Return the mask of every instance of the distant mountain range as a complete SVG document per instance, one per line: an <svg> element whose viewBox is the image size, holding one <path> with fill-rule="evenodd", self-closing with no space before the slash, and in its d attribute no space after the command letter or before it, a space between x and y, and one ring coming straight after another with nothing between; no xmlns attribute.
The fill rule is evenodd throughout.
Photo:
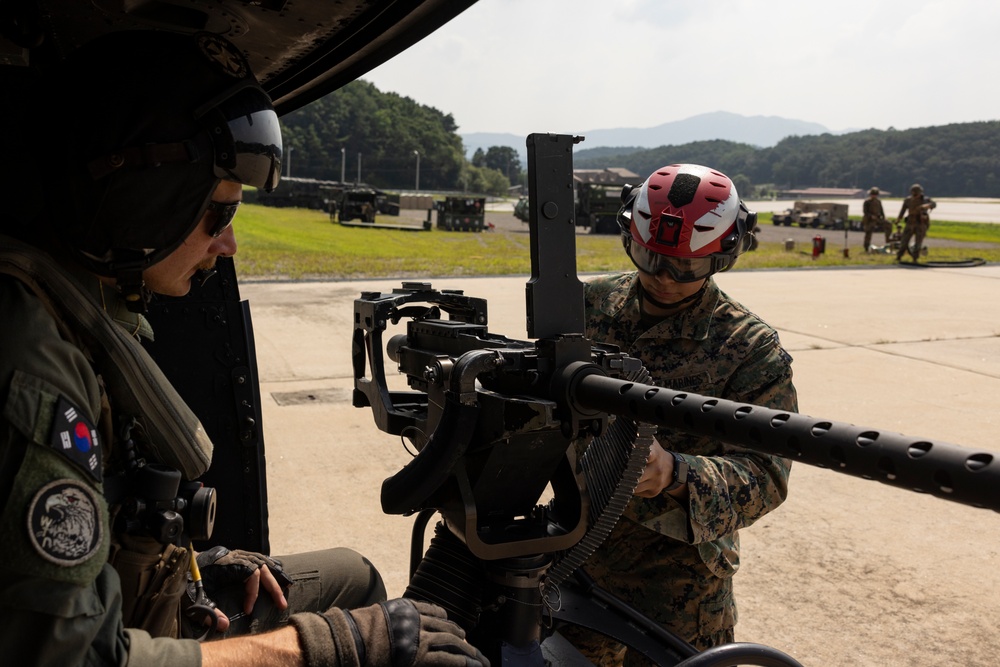
<svg viewBox="0 0 1000 667"><path fill-rule="evenodd" d="M681 145L695 141L721 139L763 147L773 146L785 137L831 133L829 129L821 124L772 116L746 116L728 112L720 111L697 115L683 120L670 122L649 128L629 128L597 129L581 133L586 139L577 148L588 150L603 147L628 147L633 149L654 148L666 145ZM508 146L517 150L522 159L526 159L525 137L508 133L480 133L460 134L469 158L479 148L486 150L492 146Z"/></svg>

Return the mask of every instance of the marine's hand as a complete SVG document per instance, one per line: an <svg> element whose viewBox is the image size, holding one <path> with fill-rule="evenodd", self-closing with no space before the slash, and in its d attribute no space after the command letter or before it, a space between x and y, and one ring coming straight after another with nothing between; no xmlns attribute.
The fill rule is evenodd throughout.
<svg viewBox="0 0 1000 667"><path fill-rule="evenodd" d="M465 640L465 633L459 626L447 619L445 611L436 605L403 599L396 599L345 613L358 632L355 638L362 667L379 667L386 664L395 667L435 666L446 667L489 667L489 663L483 654Z"/></svg>
<svg viewBox="0 0 1000 667"><path fill-rule="evenodd" d="M666 452L656 439L651 445L647 462L633 495L646 498L652 498L658 496L672 481L674 462L673 456Z"/></svg>
<svg viewBox="0 0 1000 667"><path fill-rule="evenodd" d="M279 609L287 609L287 601L283 592L293 583L283 571L280 562L262 554L240 550L230 550L222 546L218 546L198 554L197 559L207 593L212 598L214 592L226 586L242 582L245 587L244 606L243 611L248 614L252 612L262 587L270 595Z"/></svg>

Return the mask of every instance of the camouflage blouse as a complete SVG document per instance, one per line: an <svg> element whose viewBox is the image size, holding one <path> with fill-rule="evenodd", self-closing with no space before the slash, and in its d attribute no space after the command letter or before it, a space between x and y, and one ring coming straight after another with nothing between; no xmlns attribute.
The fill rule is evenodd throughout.
<svg viewBox="0 0 1000 667"><path fill-rule="evenodd" d="M795 412L797 408L796 392L792 383L791 357L781 346L776 331L725 293L709 278L699 300L686 310L650 325L641 319L636 272L595 278L585 286L586 332L593 341L617 345L623 351L643 361L655 384L673 389ZM738 529L748 526L780 504L786 498L790 461L723 444L712 438L661 428L656 437L664 448L682 455L691 467L688 476L689 497L686 506L665 493L651 499L633 497L625 513L627 520L692 547L669 551L688 566L706 567L716 577L730 577L739 566Z"/></svg>

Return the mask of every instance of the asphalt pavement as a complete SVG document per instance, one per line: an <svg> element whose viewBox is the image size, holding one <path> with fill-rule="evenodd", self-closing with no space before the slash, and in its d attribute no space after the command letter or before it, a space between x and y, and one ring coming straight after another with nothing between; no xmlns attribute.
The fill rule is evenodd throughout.
<svg viewBox="0 0 1000 667"><path fill-rule="evenodd" d="M792 357L801 412L822 420L845 422L999 453L997 397L1000 393L1000 265L970 268L923 268L907 267L738 271L717 276L720 286L774 326ZM996 565L1000 519L997 514L800 464L793 473L789 501L743 535L750 554L740 575L742 640L774 644L821 661L811 664L839 664L821 651L824 637L798 636L790 629L808 622L846 632L880 631L919 645L923 639L912 615L931 614L944 644L969 638L990 643L1000 656L1000 642L989 619L995 617L1000 574ZM379 502L379 485L411 459L400 440L377 430L370 410L351 407L353 300L363 291L389 292L399 280L340 282L248 282L240 285L253 314L263 406L272 548L275 554L337 545L352 546L370 557L383 573L391 596L400 594L406 582L411 518L383 515ZM769 596L768 563L791 557L779 576L783 579L828 556L830 546L852 544L846 587L856 586L856 594L890 598L876 615L861 608L812 609L813 595L800 605L760 611ZM427 279L436 289L460 289L488 300L491 332L525 339L525 276L516 277ZM907 584L921 591L922 609L914 610L912 597L876 588L868 592L859 574L873 563L890 563L909 570ZM897 662L856 648L847 664L925 665L901 656ZM778 544L797 546L792 556L778 552ZM392 376L395 388L405 388L401 376Z"/></svg>

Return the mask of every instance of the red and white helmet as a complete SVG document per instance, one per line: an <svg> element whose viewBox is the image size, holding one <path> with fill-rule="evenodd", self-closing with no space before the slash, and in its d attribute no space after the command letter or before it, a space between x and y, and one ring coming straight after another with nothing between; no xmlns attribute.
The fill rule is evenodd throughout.
<svg viewBox="0 0 1000 667"><path fill-rule="evenodd" d="M626 251L639 269L652 274L667 270L677 282L692 282L732 267L738 255L751 247L757 214L748 211L741 201L731 180L722 173L703 166L691 164L673 164L657 170L639 187L626 186L622 194L623 204L618 216Z"/></svg>

